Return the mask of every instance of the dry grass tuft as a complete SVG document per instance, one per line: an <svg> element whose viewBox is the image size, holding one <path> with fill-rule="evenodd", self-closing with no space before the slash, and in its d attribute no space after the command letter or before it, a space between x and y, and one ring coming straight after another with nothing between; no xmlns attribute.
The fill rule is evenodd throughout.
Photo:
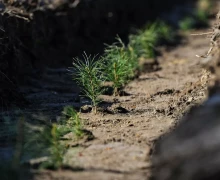
<svg viewBox="0 0 220 180"><path fill-rule="evenodd" d="M205 35L210 34L209 38L210 40L210 47L209 49L205 55L196 55L197 57L202 58L201 60L201 64L213 74L215 75L216 81L219 81L220 79L220 11L219 11L216 16L216 20L215 24L214 24L211 32L207 32L199 34L192 34L195 35Z"/></svg>
<svg viewBox="0 0 220 180"><path fill-rule="evenodd" d="M205 63L211 60L212 59L208 57L210 56L214 53L215 55L216 51L217 53L219 49L219 45L220 29L220 10L217 14L216 18L216 22L213 28L213 31L212 32L208 32L199 34L192 34L195 35L202 35L211 34L210 39L210 48L206 54L201 56L199 55L195 55L198 57L204 58L208 60L204 61Z"/></svg>

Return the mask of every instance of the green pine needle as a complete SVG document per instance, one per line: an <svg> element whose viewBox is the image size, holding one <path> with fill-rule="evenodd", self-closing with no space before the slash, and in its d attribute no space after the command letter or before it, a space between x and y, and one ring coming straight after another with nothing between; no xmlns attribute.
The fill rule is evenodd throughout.
<svg viewBox="0 0 220 180"><path fill-rule="evenodd" d="M87 56L85 52L83 56L84 59L82 60L78 58L74 58L73 67L73 73L74 79L81 87L84 93L84 95L90 99L91 99L93 108L95 112L97 107L100 102L99 96L102 94L103 90L102 86L105 79L103 75L103 63L101 59L97 59L96 61L96 56L92 57L91 56Z"/></svg>

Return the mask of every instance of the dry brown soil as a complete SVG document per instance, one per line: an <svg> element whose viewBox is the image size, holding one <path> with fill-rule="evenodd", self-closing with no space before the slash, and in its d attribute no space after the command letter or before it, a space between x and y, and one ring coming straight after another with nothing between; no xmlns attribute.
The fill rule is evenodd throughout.
<svg viewBox="0 0 220 180"><path fill-rule="evenodd" d="M141 180L147 179L150 175L151 164L150 160L154 145L156 141L160 137L174 128L179 119L184 115L190 107L199 104L205 100L208 82L211 77L209 73L201 68L199 61L201 60L195 57L196 54L203 54L207 51L209 44L208 39L202 36L195 37L187 34L183 42L179 45L168 50L164 48L159 59L161 70L141 74L140 77L132 81L125 88L125 92L130 95L118 97L104 95L103 100L107 102L105 111L96 114L90 113L81 113L81 117L85 120L85 128L93 133L96 139L89 141L80 141L72 145L79 145L78 147L70 147L65 157L65 162L74 168L83 168L83 171L73 171L67 170L55 171L44 171L36 174L34 179L38 180L43 179L74 179L79 180L83 179L96 180Z"/></svg>

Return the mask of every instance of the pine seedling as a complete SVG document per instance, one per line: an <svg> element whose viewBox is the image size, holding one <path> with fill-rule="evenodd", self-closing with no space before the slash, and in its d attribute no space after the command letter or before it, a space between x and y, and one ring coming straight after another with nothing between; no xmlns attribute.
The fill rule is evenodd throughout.
<svg viewBox="0 0 220 180"><path fill-rule="evenodd" d="M159 43L164 40L164 41L169 42L175 41L174 40L174 38L175 34L170 26L166 24L166 23L162 21L158 21L157 25L158 24L157 28L158 34L158 36L159 38L157 43Z"/></svg>
<svg viewBox="0 0 220 180"><path fill-rule="evenodd" d="M63 158L66 151L66 146L60 142L59 130L57 125L55 124L52 125L51 134L51 142L50 140L51 146L49 150L51 156L50 157L49 165L52 165L56 168L54 169L58 169L62 167L63 165Z"/></svg>
<svg viewBox="0 0 220 180"><path fill-rule="evenodd" d="M62 140L63 136L71 132L74 136L74 140L84 137L83 125L78 113L72 108L72 107L68 106L63 109L61 122L57 124L52 124L45 121L40 122L40 125L32 125L25 122L25 140L24 149L25 157L29 157L31 159L45 156L48 157L45 161L41 163L40 168L48 168L59 169L64 166L63 161L64 156L67 149L66 143Z"/></svg>
<svg viewBox="0 0 220 180"><path fill-rule="evenodd" d="M103 63L101 59L97 59L96 61L96 56L92 57L91 56L87 56L85 52L83 56L84 57L84 61L80 60L79 58L75 58L73 63L74 79L81 87L83 91L85 96L89 98L92 102L93 110L96 114L97 110L97 107L100 102L99 96L104 92L102 91L104 91L102 87L104 79L105 79L103 75Z"/></svg>
<svg viewBox="0 0 220 180"><path fill-rule="evenodd" d="M45 168L51 168L58 169L62 167L63 165L63 157L66 151L66 146L60 140L61 136L57 125L55 124L47 124L39 126L33 126L26 123L26 142L24 146L25 152L25 153L33 158L45 156L48 156L48 159L44 162L42 163L40 167Z"/></svg>
<svg viewBox="0 0 220 180"><path fill-rule="evenodd" d="M143 30L138 31L138 33L133 35L130 35L129 40L129 46L133 48L134 52L135 53L137 57L152 58L156 57L155 56L155 48L161 40L172 41L173 39L172 33L171 32L171 28L161 21L158 21L150 25L147 25L145 29Z"/></svg>
<svg viewBox="0 0 220 180"><path fill-rule="evenodd" d="M105 51L103 58L105 61L105 72L107 80L113 83L113 88L114 90L113 95L119 95L119 92L122 87L129 81L130 77L134 74L134 70L136 66L133 59L129 56L132 51L128 51L124 44L119 37L118 39L117 37L118 42L113 44L114 45L108 45Z"/></svg>
<svg viewBox="0 0 220 180"><path fill-rule="evenodd" d="M186 31L188 31L194 27L196 23L196 20L192 17L188 16L186 17L179 22L179 26L181 30Z"/></svg>
<svg viewBox="0 0 220 180"><path fill-rule="evenodd" d="M139 68L139 63L137 54L136 54L134 49L128 44L127 49L125 52L127 53L127 57L129 57L129 63L131 67L131 72L129 76L131 78L135 77L136 74L140 67Z"/></svg>
<svg viewBox="0 0 220 180"><path fill-rule="evenodd" d="M209 24L208 23L208 17L210 13L212 6L213 8L213 3L209 0L198 0L197 3L197 8L194 13L194 15L198 24L205 25Z"/></svg>
<svg viewBox="0 0 220 180"><path fill-rule="evenodd" d="M159 37L158 38L157 23L153 23L155 24L150 25L149 24L145 30L141 30L135 35L131 35L130 37L130 41L129 45L133 48L137 56L140 57L151 58L155 56L154 48L157 42Z"/></svg>
<svg viewBox="0 0 220 180"><path fill-rule="evenodd" d="M76 138L77 139L82 138L84 136L83 125L83 124L78 112L76 110L69 106L68 106L66 107L65 107L62 113L65 117L63 118L62 125L59 126L60 131L63 135L71 131Z"/></svg>

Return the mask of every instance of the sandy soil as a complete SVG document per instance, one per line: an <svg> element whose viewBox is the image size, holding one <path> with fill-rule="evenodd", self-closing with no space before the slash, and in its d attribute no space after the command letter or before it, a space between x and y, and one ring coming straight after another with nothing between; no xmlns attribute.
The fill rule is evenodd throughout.
<svg viewBox="0 0 220 180"><path fill-rule="evenodd" d="M74 169L81 169L75 171L63 170L54 172L52 171L45 171L35 174L34 179L71 179L110 180L139 180L146 179L150 176L151 168L150 158L156 141L166 133L173 129L180 119L187 111L191 107L202 103L206 98L208 82L211 78L210 74L201 68L199 64L200 59L195 57L196 54L204 54L208 48L209 44L208 40L202 36L194 37L187 35L183 43L175 47L162 50L162 55L158 58L160 65L160 69L156 71L143 73L140 77L132 81L125 88L125 92L129 95L118 97L103 95L105 110L96 114L90 113L80 113L85 122L85 128L93 133L96 139L89 141L80 141L74 144L68 151L65 157L65 162ZM41 110L47 107L44 102ZM79 106L75 101L74 105ZM70 99L69 104L73 104Z"/></svg>

